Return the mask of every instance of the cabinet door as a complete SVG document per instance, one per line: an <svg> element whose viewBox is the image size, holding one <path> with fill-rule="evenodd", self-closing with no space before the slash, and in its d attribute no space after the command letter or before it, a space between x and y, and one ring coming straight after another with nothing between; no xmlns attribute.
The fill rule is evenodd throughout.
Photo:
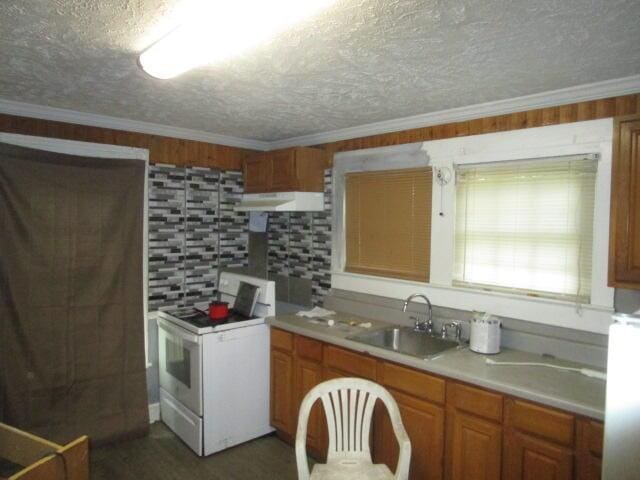
<svg viewBox="0 0 640 480"><path fill-rule="evenodd" d="M293 417L293 391L292 387L293 383L293 359L291 355L277 350L271 350L271 424L276 428L289 435L295 435Z"/></svg>
<svg viewBox="0 0 640 480"><path fill-rule="evenodd" d="M609 286L640 289L640 114L626 117L617 118L614 123L610 231L609 282Z"/></svg>
<svg viewBox="0 0 640 480"><path fill-rule="evenodd" d="M322 192L324 189L324 170L327 165L327 159L326 154L323 150L312 148L303 148L299 147L295 149L295 165L297 188L301 191L311 191Z"/></svg>
<svg viewBox="0 0 640 480"><path fill-rule="evenodd" d="M582 419L578 422L577 437L576 478L580 480L600 480L601 476L602 466L603 436L603 423L591 420Z"/></svg>
<svg viewBox="0 0 640 480"><path fill-rule="evenodd" d="M460 412L451 409L448 413L448 457L447 461L451 480L499 480L501 475L502 431L501 425Z"/></svg>
<svg viewBox="0 0 640 480"><path fill-rule="evenodd" d="M573 473L573 452L569 449L541 439L511 429L504 437L504 463L503 470L504 478L508 480L571 480Z"/></svg>
<svg viewBox="0 0 640 480"><path fill-rule="evenodd" d="M442 480L443 449L444 443L444 409L436 405L396 391L390 390L399 407L403 423L411 442L412 451L409 478L417 480ZM398 456L398 444L385 408L380 404L376 411L374 430L374 458L376 463L384 463L394 472L396 467Z"/></svg>
<svg viewBox="0 0 640 480"><path fill-rule="evenodd" d="M254 193L269 191L272 172L272 166L271 159L266 154L262 154L246 159L244 163L244 190L248 193Z"/></svg>
<svg viewBox="0 0 640 480"><path fill-rule="evenodd" d="M274 152L270 152L270 156L272 164L272 177L270 186L272 191L284 191L297 190L295 163L295 151L292 149Z"/></svg>
<svg viewBox="0 0 640 480"><path fill-rule="evenodd" d="M298 414L300 405L305 395L314 387L322 382L322 368L321 364L301 358L296 358L295 367L295 408L296 412L295 416L297 425ZM318 400L313 407L310 414L307 426L307 446L320 451L323 444L322 439L322 425L321 421L324 415L321 402Z"/></svg>

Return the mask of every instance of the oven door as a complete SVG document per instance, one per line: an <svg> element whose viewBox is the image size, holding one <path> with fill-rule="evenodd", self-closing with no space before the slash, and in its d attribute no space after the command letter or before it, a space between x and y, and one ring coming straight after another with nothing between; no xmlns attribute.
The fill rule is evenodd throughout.
<svg viewBox="0 0 640 480"><path fill-rule="evenodd" d="M187 331L167 320L158 317L159 363L159 372L160 386L169 393L184 406L200 417L203 413L202 390L202 337Z"/></svg>

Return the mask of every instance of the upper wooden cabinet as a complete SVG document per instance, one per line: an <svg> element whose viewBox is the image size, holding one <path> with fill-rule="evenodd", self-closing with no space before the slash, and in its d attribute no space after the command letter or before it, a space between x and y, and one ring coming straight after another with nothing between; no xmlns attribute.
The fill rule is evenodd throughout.
<svg viewBox="0 0 640 480"><path fill-rule="evenodd" d="M314 148L296 147L287 149L259 153L246 158L243 164L244 187L245 193L255 193L293 191L314 191L321 192L324 188L324 170L327 165L326 151Z"/></svg>
<svg viewBox="0 0 640 480"><path fill-rule="evenodd" d="M615 118L614 124L611 205L610 228L609 286L618 287L640 289L640 113L635 115Z"/></svg>

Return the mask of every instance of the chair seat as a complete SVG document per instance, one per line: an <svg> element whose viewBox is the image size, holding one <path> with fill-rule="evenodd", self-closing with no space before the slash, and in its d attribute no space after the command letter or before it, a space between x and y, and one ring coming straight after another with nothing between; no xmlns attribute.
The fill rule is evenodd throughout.
<svg viewBox="0 0 640 480"><path fill-rule="evenodd" d="M323 464L316 464L313 469L309 480L393 480L395 477L385 464L372 464L369 460L353 459L343 459Z"/></svg>

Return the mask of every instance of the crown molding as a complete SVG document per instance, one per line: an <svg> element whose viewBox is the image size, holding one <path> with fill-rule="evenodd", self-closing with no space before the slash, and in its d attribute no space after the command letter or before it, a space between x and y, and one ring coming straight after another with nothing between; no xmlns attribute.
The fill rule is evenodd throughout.
<svg viewBox="0 0 640 480"><path fill-rule="evenodd" d="M76 111L0 99L0 113L63 122L199 141L241 148L264 151L290 147L314 145L405 130L542 108L624 95L640 92L640 75L626 77L508 99L445 110L325 132L299 136L269 142L223 135L208 132Z"/></svg>
<svg viewBox="0 0 640 480"><path fill-rule="evenodd" d="M627 77L582 85L502 100L445 110L336 130L320 133L299 136L270 142L270 149L276 149L294 146L309 146L362 137L424 127L469 120L486 117L542 108L631 94L640 92L640 74Z"/></svg>
<svg viewBox="0 0 640 480"><path fill-rule="evenodd" d="M5 114L49 120L119 130L184 139L241 148L265 151L270 149L269 142L223 135L202 131L153 123L108 116L46 106L0 99L0 113Z"/></svg>

